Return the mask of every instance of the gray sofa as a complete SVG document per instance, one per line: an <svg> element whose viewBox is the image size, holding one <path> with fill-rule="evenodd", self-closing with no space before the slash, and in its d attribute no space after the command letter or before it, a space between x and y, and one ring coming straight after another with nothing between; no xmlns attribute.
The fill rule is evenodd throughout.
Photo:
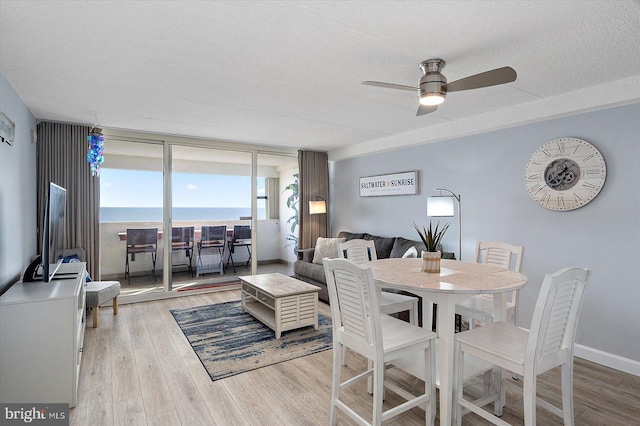
<svg viewBox="0 0 640 426"><path fill-rule="evenodd" d="M374 242L378 259L393 258L401 258L409 248L415 247L418 253L425 249L424 243L420 241L406 239L402 237L382 237L373 235L366 233L354 233L342 231L338 234L338 238L345 238L345 240L358 239L373 240ZM325 275L322 264L313 263L315 248L298 250L298 259L294 264L294 276L301 280L315 285L320 287L319 299L328 304L329 299ZM451 259L455 258L453 253L442 252L442 257Z"/></svg>

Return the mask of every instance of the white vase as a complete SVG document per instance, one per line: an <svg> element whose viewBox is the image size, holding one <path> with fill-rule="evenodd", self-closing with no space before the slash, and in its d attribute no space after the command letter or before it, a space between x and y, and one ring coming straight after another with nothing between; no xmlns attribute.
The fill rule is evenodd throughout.
<svg viewBox="0 0 640 426"><path fill-rule="evenodd" d="M434 252L422 251L422 271L430 273L440 273L441 253L442 252L438 251Z"/></svg>

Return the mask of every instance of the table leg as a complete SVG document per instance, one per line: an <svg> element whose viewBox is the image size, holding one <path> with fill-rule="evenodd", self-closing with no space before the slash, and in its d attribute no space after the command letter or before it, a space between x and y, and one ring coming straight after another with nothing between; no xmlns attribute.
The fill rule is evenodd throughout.
<svg viewBox="0 0 640 426"><path fill-rule="evenodd" d="M500 390L500 396L494 407L494 414L497 416L501 416L505 405L506 396L505 383L505 371L501 368L495 369L495 384ZM493 296L494 322L506 322L506 303L507 295L504 291L500 293L494 293Z"/></svg>
<svg viewBox="0 0 640 426"><path fill-rule="evenodd" d="M453 387L453 357L455 325L455 307L456 299L447 297L440 297L438 301L437 316L438 348L438 367L440 388L440 425L450 425L452 417Z"/></svg>

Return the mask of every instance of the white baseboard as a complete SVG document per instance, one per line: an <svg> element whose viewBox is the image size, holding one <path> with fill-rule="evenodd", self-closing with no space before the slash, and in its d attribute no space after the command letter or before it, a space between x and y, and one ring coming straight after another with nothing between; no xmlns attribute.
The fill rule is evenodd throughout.
<svg viewBox="0 0 640 426"><path fill-rule="evenodd" d="M602 351L578 344L574 344L574 356L593 362L630 374L640 377L640 362Z"/></svg>

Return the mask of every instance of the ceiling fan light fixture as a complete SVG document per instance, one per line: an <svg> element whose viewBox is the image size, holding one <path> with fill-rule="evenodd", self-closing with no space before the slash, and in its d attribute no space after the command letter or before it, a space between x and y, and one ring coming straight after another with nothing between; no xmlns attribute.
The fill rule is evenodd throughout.
<svg viewBox="0 0 640 426"><path fill-rule="evenodd" d="M420 103L423 105L430 106L434 106L439 105L444 102L445 98L446 97L439 93L432 93L428 94L425 94L420 96Z"/></svg>

